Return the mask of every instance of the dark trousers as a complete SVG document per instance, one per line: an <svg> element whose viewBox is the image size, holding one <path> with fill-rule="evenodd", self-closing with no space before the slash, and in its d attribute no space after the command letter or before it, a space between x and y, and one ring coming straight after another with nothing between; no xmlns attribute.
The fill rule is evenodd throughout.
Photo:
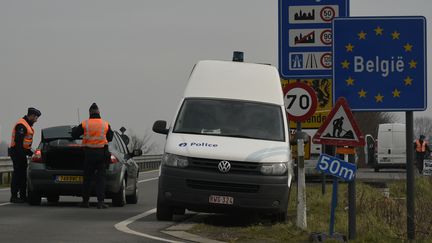
<svg viewBox="0 0 432 243"><path fill-rule="evenodd" d="M422 174L423 170L424 161L425 153L426 152L416 152L417 166L418 169L420 174Z"/></svg>
<svg viewBox="0 0 432 243"><path fill-rule="evenodd" d="M27 159L26 155L11 155L11 158L13 162L13 169L11 184L11 193L12 197L17 197L19 192L20 199L21 198L26 198L27 196L26 191L27 193L27 181L26 177L27 163Z"/></svg>
<svg viewBox="0 0 432 243"><path fill-rule="evenodd" d="M98 201L103 203L105 196L105 191L106 169L106 155L104 151L100 149L86 149L88 150L85 152L83 190L82 193L83 201L89 201L90 195L92 188L92 181L95 180L95 189Z"/></svg>

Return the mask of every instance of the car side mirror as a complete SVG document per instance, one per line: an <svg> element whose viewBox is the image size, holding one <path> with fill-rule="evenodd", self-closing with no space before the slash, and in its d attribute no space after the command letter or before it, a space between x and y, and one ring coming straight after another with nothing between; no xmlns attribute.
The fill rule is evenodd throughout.
<svg viewBox="0 0 432 243"><path fill-rule="evenodd" d="M161 134L168 134L169 130L169 129L166 128L167 124L167 122L163 120L159 120L155 122L152 129L155 132Z"/></svg>
<svg viewBox="0 0 432 243"><path fill-rule="evenodd" d="M142 153L142 149L134 149L132 153L133 157L140 156L141 156L143 152Z"/></svg>

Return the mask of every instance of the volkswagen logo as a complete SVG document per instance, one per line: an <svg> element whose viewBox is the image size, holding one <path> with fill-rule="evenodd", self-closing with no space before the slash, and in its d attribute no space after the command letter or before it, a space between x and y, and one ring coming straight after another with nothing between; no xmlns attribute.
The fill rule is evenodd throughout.
<svg viewBox="0 0 432 243"><path fill-rule="evenodd" d="M231 164L227 161L223 160L225 161L221 161L218 165L218 168L220 172L225 173L229 172L230 168L231 168Z"/></svg>

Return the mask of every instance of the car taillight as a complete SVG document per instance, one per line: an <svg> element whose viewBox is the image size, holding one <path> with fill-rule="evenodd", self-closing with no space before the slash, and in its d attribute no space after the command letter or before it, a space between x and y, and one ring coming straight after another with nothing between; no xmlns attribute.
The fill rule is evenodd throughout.
<svg viewBox="0 0 432 243"><path fill-rule="evenodd" d="M111 164L113 164L119 162L117 158L113 155L111 154L110 158L111 160Z"/></svg>
<svg viewBox="0 0 432 243"><path fill-rule="evenodd" d="M35 151L31 158L31 162L39 163L43 163L41 149L40 151L39 149Z"/></svg>

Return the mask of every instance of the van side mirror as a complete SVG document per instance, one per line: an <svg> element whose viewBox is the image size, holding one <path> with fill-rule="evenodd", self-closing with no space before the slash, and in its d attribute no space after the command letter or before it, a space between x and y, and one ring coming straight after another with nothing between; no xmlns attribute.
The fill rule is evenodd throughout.
<svg viewBox="0 0 432 243"><path fill-rule="evenodd" d="M163 120L159 120L155 122L152 129L155 132L161 134L168 134L169 130L169 129L166 128L167 124L167 122Z"/></svg>

